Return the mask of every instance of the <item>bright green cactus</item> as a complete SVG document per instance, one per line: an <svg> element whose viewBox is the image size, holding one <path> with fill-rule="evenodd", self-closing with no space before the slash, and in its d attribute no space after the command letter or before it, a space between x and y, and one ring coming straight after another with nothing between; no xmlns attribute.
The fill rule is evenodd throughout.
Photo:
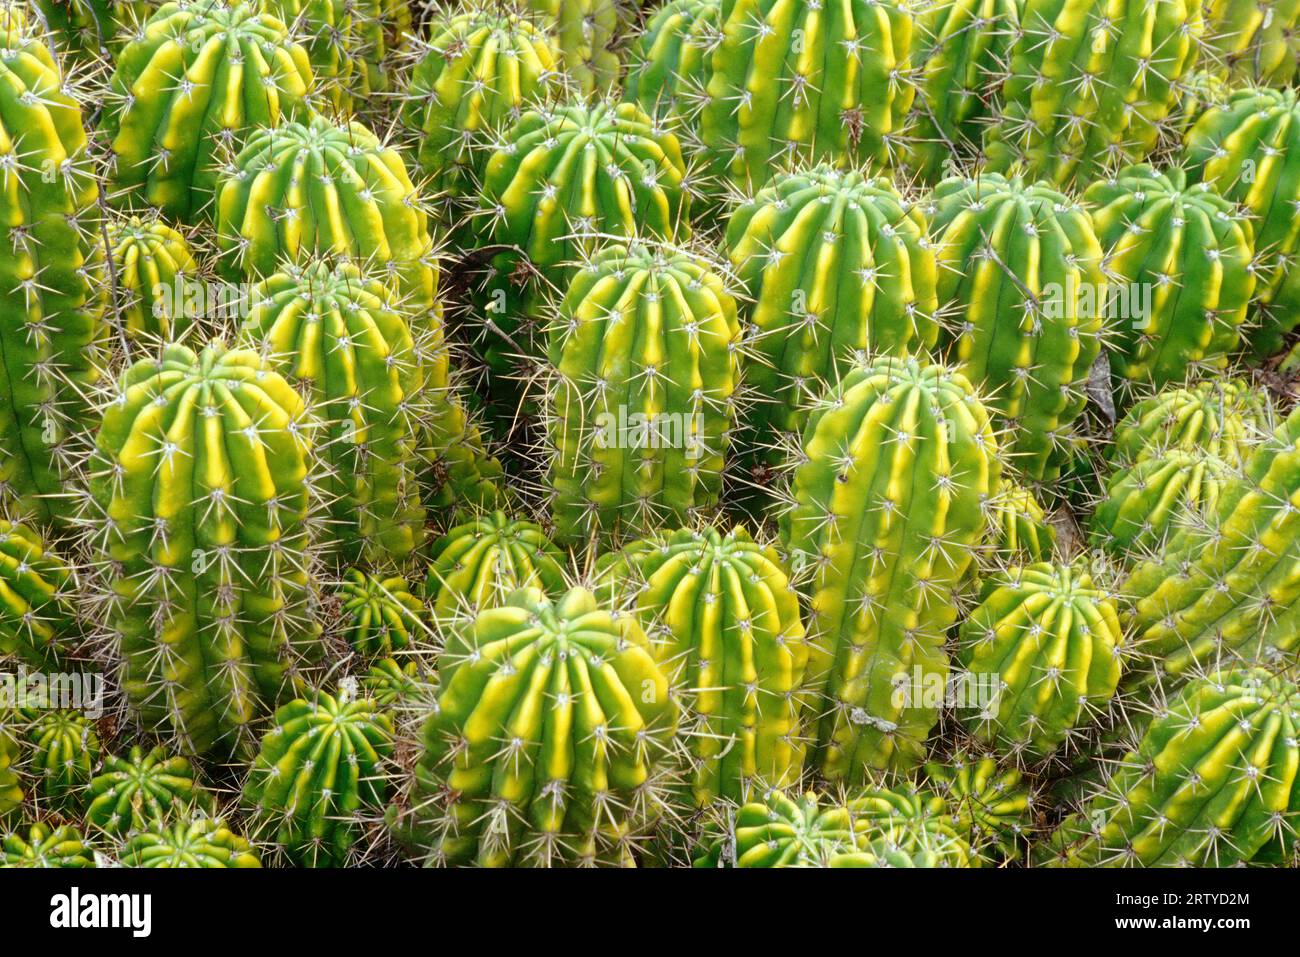
<svg viewBox="0 0 1300 957"><path fill-rule="evenodd" d="M1236 466L1242 465L1250 453L1272 430L1272 413L1265 395L1246 381L1215 378L1186 388L1168 388L1135 404L1115 427L1112 459L1116 468L1124 468L1170 450L1206 451Z"/></svg>
<svg viewBox="0 0 1300 957"><path fill-rule="evenodd" d="M620 72L620 61L614 49L622 27L620 7L625 0L521 0L522 5L536 16L554 35L564 71L574 80L584 95L609 93L616 86Z"/></svg>
<svg viewBox="0 0 1300 957"><path fill-rule="evenodd" d="M650 644L636 619L600 608L591 592L576 587L554 603L535 589L520 589L506 604L480 613L471 626L454 632L440 661L442 689L426 724L410 807L398 818L398 805L389 813L403 842L417 850L426 864L483 866L593 864L631 865L639 837L659 811L663 777L677 719L666 675L656 665Z"/></svg>
<svg viewBox="0 0 1300 957"><path fill-rule="evenodd" d="M1115 765L1108 779L1080 812L1065 820L1044 850L1043 861L1067 866L1226 867L1248 860L1271 840L1295 835L1295 817L1300 808L1300 691L1290 678L1261 669L1247 668L1216 673L1194 681L1152 719L1136 748Z"/></svg>
<svg viewBox="0 0 1300 957"><path fill-rule="evenodd" d="M0 868L92 868L97 866L93 852L86 846L80 833L73 826L61 826L56 828L44 823L35 823L25 832L18 830L0 836Z"/></svg>
<svg viewBox="0 0 1300 957"><path fill-rule="evenodd" d="M242 837L234 833L220 819L199 818L170 824L158 824L129 838L118 854L121 865L132 868L261 868L261 862L252 845Z"/></svg>
<svg viewBox="0 0 1300 957"><path fill-rule="evenodd" d="M369 700L355 700L320 692L310 700L294 700L277 710L274 727L262 740L261 749L243 785L243 800L267 838L279 845L296 865L307 867L343 867L356 840L361 814L382 811L388 788L382 765L391 754L394 732L392 721Z"/></svg>
<svg viewBox="0 0 1300 957"><path fill-rule="evenodd" d="M192 223L210 216L221 167L254 129L305 114L313 79L307 51L291 40L284 23L243 2L177 0L158 7L140 34L121 51L110 84L110 98L100 123L113 152L110 191L127 202L135 196L181 222Z"/></svg>
<svg viewBox="0 0 1300 957"><path fill-rule="evenodd" d="M317 101L328 105L334 112L345 115L351 111L354 91L362 77L354 77L354 70L359 72L366 67L360 62L355 17L365 14L354 0L259 0L261 11L287 25L291 37L306 49L314 80L311 92Z"/></svg>
<svg viewBox="0 0 1300 957"><path fill-rule="evenodd" d="M63 54L78 63L117 54L128 35L132 22L132 1L120 0L29 0L32 10L29 17L32 22L43 24Z"/></svg>
<svg viewBox="0 0 1300 957"><path fill-rule="evenodd" d="M807 577L811 639L823 647L829 667L810 669L810 682L826 699L813 705L819 718L813 760L829 780L859 779L867 768L909 767L922 761L925 738L937 721L949 670L944 637L957 616L956 604L976 547L986 536L984 504L1002 478L998 444L988 413L963 375L912 359L882 359L852 370L812 414L803 439L803 459L794 472L790 494L794 505L781 518L782 534L797 576Z"/></svg>
<svg viewBox="0 0 1300 957"><path fill-rule="evenodd" d="M7 713L0 712L0 822L11 811L21 806L25 795L21 779L15 768L20 758L19 744L7 724L9 720Z"/></svg>
<svg viewBox="0 0 1300 957"><path fill-rule="evenodd" d="M810 653L796 593L774 548L756 543L743 527L724 534L713 528L674 531L630 545L609 570L629 596L634 596L636 613L682 702L682 731L688 750L688 781L697 807L707 807L719 798L742 804L769 787L793 787L801 775L805 750L802 723L805 673Z"/></svg>
<svg viewBox="0 0 1300 957"><path fill-rule="evenodd" d="M36 666L46 665L59 654L61 642L73 637L76 627L74 571L28 527L0 519L0 659L14 656Z"/></svg>
<svg viewBox="0 0 1300 957"><path fill-rule="evenodd" d="M241 330L241 342L258 350L265 362L299 388L311 414L321 420L320 446L328 472L319 485L330 512L324 545L344 561L402 559L422 543L425 514L420 501L417 432L425 401L423 391L427 372L421 360L430 351L414 339L422 330L408 321L402 302L379 277L362 272L355 264L315 261L272 274L252 291L253 306Z"/></svg>
<svg viewBox="0 0 1300 957"><path fill-rule="evenodd" d="M108 247L111 251L112 267L104 270L112 285L118 325L131 340L146 343L179 341L185 337L195 319L196 305L187 299L194 283L198 281L200 268L184 235L158 218L146 220L133 216L109 221L107 228Z"/></svg>
<svg viewBox="0 0 1300 957"><path fill-rule="evenodd" d="M440 14L430 27L429 47L413 70L404 92L401 117L407 128L419 134L418 160L422 169L433 177L433 184L460 193L471 193L482 176L492 139L504 125L534 105L548 101L563 90L563 73L554 39L530 18L493 5Z"/></svg>
<svg viewBox="0 0 1300 957"><path fill-rule="evenodd" d="M1049 480L1056 476L1075 421L1086 405L1085 384L1100 349L1108 287L1102 268L1102 250L1087 210L1050 187L989 173L973 179L951 178L938 185L932 196L934 230L939 248L938 301L952 330L946 346L950 362L987 396L987 404L1007 434L1007 450L1013 463L1030 481Z"/></svg>
<svg viewBox="0 0 1300 957"><path fill-rule="evenodd" d="M699 134L714 176L746 191L758 190L784 164L808 160L860 166L889 166L904 158L906 120L914 98L914 17L910 5L892 0L861 0L825 5L819 0L727 0L721 12L722 40L713 55L705 105L699 117Z"/></svg>
<svg viewBox="0 0 1300 957"><path fill-rule="evenodd" d="M345 621L343 633L351 647L360 655L367 658L409 648L416 639L423 610L423 603L411 593L404 578L399 576L381 577L353 568L346 571L338 592Z"/></svg>
<svg viewBox="0 0 1300 957"><path fill-rule="evenodd" d="M1041 179L1060 187L1083 186L1130 163L1143 161L1156 147L1180 98L1183 85L1195 69L1204 31L1200 0L1026 0L1020 18L1020 30L1010 52L1009 75L1002 86L1002 110L985 132L984 148L990 172L1005 172L1017 167L1029 180Z"/></svg>
<svg viewBox="0 0 1300 957"><path fill-rule="evenodd" d="M1229 201L1240 204L1253 219L1256 248L1261 256L1262 280L1256 293L1261 305L1256 327L1246 330L1249 343L1260 357L1271 355L1281 347L1284 335L1300 321L1300 270L1294 267L1300 251L1300 230L1296 229L1295 209L1300 200L1300 181L1295 172L1300 163L1300 90L1277 90L1254 87L1234 90L1225 101L1206 110L1184 138L1184 159L1192 176L1212 187Z"/></svg>
<svg viewBox="0 0 1300 957"><path fill-rule="evenodd" d="M742 339L736 303L716 265L686 250L639 243L608 246L574 277L550 329L548 357L552 372L544 413L552 456L548 472L556 541L562 544L637 537L665 524L685 525L718 506L723 471L736 418Z"/></svg>
<svg viewBox="0 0 1300 957"><path fill-rule="evenodd" d="M1105 253L1104 267L1114 286L1112 295L1123 299L1122 321L1113 322L1113 337L1108 346L1111 370L1125 383L1159 388L1170 382L1184 380L1191 371L1218 372L1227 367L1229 354L1236 351L1257 277L1253 226L1236 207L1205 184L1187 185L1185 173L1177 168L1162 172L1142 164L1124 168L1111 179L1095 182L1084 194L1084 203L1090 206L1097 237Z"/></svg>
<svg viewBox="0 0 1300 957"><path fill-rule="evenodd" d="M969 161L979 150L982 134L1010 64L1010 51L1020 28L1019 16L1025 0L938 0L919 9L916 26L917 91L906 164L925 182L938 182L954 165Z"/></svg>
<svg viewBox="0 0 1300 957"><path fill-rule="evenodd" d="M722 40L720 25L721 0L670 0L653 12L629 53L630 64L625 84L625 99L638 104L646 113L672 125L693 123L705 100L712 52Z"/></svg>
<svg viewBox="0 0 1300 957"><path fill-rule="evenodd" d="M1225 73L1233 80L1284 88L1295 78L1300 55L1300 0L1204 0L1206 52L1218 72Z"/></svg>
<svg viewBox="0 0 1300 957"><path fill-rule="evenodd" d="M172 729L188 753L248 748L248 725L290 692L303 666L320 655L308 537L312 437L302 401L290 385L249 350L229 351L214 342L199 356L181 345L168 346L157 360L142 360L124 373L116 400L106 409L98 440L99 457L92 489L103 518L94 541L109 582L106 615L125 665L122 687L146 726Z"/></svg>
<svg viewBox="0 0 1300 957"><path fill-rule="evenodd" d="M996 759L959 752L943 761L928 762L925 766L928 786L942 799L954 826L977 852L993 847L1003 859L1016 860L1033 827L1034 796L1021 771L1015 767L1000 768Z"/></svg>
<svg viewBox="0 0 1300 957"><path fill-rule="evenodd" d="M56 808L63 809L80 807L84 802L84 794L91 781L101 757L101 744L93 722L76 711L60 710L33 710L28 713L29 722L23 730L28 752L25 767L40 795L51 801Z"/></svg>
<svg viewBox="0 0 1300 957"><path fill-rule="evenodd" d="M1036 760L1049 756L1107 708L1119 685L1124 637L1115 601L1081 568L1043 563L1011 569L986 583L981 602L960 625L958 658L976 692L990 692L973 706L969 701L962 721L977 739L1019 759ZM987 690L978 683L992 677L997 683Z"/></svg>
<svg viewBox="0 0 1300 957"><path fill-rule="evenodd" d="M212 797L197 781L194 769L186 758L172 755L161 745L148 751L138 745L132 746L126 758L111 756L105 758L102 771L89 783L89 802L85 818L89 826L120 837L172 819L182 812L197 808L211 813L214 809Z"/></svg>
<svg viewBox="0 0 1300 957"><path fill-rule="evenodd" d="M429 601L435 621L446 622L462 617L473 617L483 610L500 604L519 588L534 587L555 599L568 591L565 554L553 544L541 527L530 521L511 518L505 512L497 511L470 520L452 528L431 547L432 557L424 587L425 598Z"/></svg>
<svg viewBox="0 0 1300 957"><path fill-rule="evenodd" d="M423 708L423 699L432 697L436 689L437 675L424 675L417 660L408 660L404 665L391 657L375 662L361 678L359 684L365 696L373 700L379 708L400 712L405 704Z"/></svg>
<svg viewBox="0 0 1300 957"><path fill-rule="evenodd" d="M387 93L393 86L391 68L415 34L411 4L404 0L354 0L353 33L352 45L362 64L354 71L360 80L361 92L366 95Z"/></svg>
<svg viewBox="0 0 1300 957"><path fill-rule="evenodd" d="M52 518L69 519L77 510L76 471L91 414L92 391L100 376L105 334L98 276L89 264L97 195L80 108L47 47L20 29L6 29L0 40L0 251L0 395L0 502L10 514L44 525Z"/></svg>
<svg viewBox="0 0 1300 957"><path fill-rule="evenodd" d="M763 456L766 464L774 463L780 437L800 435L811 407L862 356L920 354L937 341L937 266L922 210L903 199L889 181L824 165L780 175L730 216L726 236L729 258L749 296L745 311L752 326L754 359L747 371L747 383L758 398L748 413L754 443L770 448Z"/></svg>
<svg viewBox="0 0 1300 957"><path fill-rule="evenodd" d="M1056 531L1047 519L1044 509L1032 492L1004 478L995 493L986 501L986 512L990 543L998 561L1011 564L1025 564L1051 560L1055 550Z"/></svg>

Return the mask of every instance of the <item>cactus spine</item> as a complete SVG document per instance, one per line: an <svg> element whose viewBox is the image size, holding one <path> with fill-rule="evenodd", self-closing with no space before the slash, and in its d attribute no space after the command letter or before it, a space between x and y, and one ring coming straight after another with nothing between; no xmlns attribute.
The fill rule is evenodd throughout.
<svg viewBox="0 0 1300 957"><path fill-rule="evenodd" d="M314 80L311 93L337 113L346 114L351 111L354 87L363 86L362 77L353 78L354 68L361 66L354 19L359 12L355 0L259 0L262 12L284 23L295 41L300 39L307 52Z"/></svg>
<svg viewBox="0 0 1300 957"><path fill-rule="evenodd" d="M159 746L147 752L139 746L133 746L126 758L110 756L105 759L103 769L91 782L89 790L90 800L86 815L87 824L108 834L120 837L172 819L176 814L196 808L212 811L212 798L197 782L193 767L185 757L169 756L165 747Z"/></svg>
<svg viewBox="0 0 1300 957"><path fill-rule="evenodd" d="M1051 560L1055 550L1056 534L1041 505L1031 491L1003 478L996 493L986 502L986 518L995 559L1008 564L1029 564Z"/></svg>
<svg viewBox="0 0 1300 957"><path fill-rule="evenodd" d="M804 435L803 458L792 479L792 507L782 518L782 532L795 571L806 573L812 641L823 644L830 666L810 674L810 683L823 694L813 759L830 780L861 778L866 768L906 767L921 762L925 737L937 720L942 693L927 708L931 684L943 686L949 674L944 635L956 617L955 597L972 561L971 549L986 535L983 503L1002 477L997 443L988 413L963 375L912 359L882 359L853 370L813 413Z"/></svg>

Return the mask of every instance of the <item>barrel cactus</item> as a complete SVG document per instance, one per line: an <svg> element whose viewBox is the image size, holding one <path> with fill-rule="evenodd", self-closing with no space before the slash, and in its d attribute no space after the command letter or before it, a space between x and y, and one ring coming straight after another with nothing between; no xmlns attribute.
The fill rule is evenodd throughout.
<svg viewBox="0 0 1300 957"><path fill-rule="evenodd" d="M90 418L90 395L100 377L105 333L99 277L91 267L91 240L96 212L96 184L88 157L80 107L45 44L22 29L6 29L0 37L0 244L0 343L7 400L0 405L0 502L11 515L41 524L73 517L78 509L76 466L85 449L85 427Z"/></svg>
<svg viewBox="0 0 1300 957"><path fill-rule="evenodd" d="M29 527L0 519L0 659L13 657L38 667L48 664L60 654L61 644L76 636L77 630L74 597L75 576L72 568L44 544L40 536Z"/></svg>
<svg viewBox="0 0 1300 957"><path fill-rule="evenodd" d="M109 221L107 227L107 242L112 264L105 278L111 279L118 324L131 340L148 344L178 341L184 338L196 317L197 303L190 300L193 284L199 280L199 265L185 236L158 217L148 219L133 216Z"/></svg>
<svg viewBox="0 0 1300 957"><path fill-rule="evenodd" d="M261 868L260 858L250 843L235 833L221 820L204 817L168 824L157 824L130 837L119 851L118 857L123 867L138 868Z"/></svg>
<svg viewBox="0 0 1300 957"><path fill-rule="evenodd" d="M285 24L291 36L306 49L314 81L311 92L316 101L339 113L347 114L352 108L354 90L359 86L360 77L354 77L354 72L361 69L358 30L355 18L366 13L355 0L259 0L261 11Z"/></svg>
<svg viewBox="0 0 1300 957"><path fill-rule="evenodd" d="M1041 563L1009 570L986 583L982 602L960 626L958 658L972 683L986 676L997 676L992 694L964 713L964 723L979 740L1021 760L1038 760L1052 754L1107 708L1120 680L1124 637L1115 600L1095 584L1084 568Z"/></svg>
<svg viewBox="0 0 1300 957"><path fill-rule="evenodd" d="M353 568L347 570L338 592L345 621L343 632L350 646L362 657L386 655L409 648L418 637L424 604L411 593L405 580L399 576L381 577Z"/></svg>
<svg viewBox="0 0 1300 957"><path fill-rule="evenodd" d="M84 803L84 794L91 781L101 756L101 744L93 722L75 710L34 710L28 715L29 721L23 730L28 752L25 765L27 773L33 778L36 791L60 810L80 808Z"/></svg>
<svg viewBox="0 0 1300 957"><path fill-rule="evenodd" d="M684 525L719 505L723 470L736 417L742 338L735 300L716 265L684 249L639 243L606 247L576 274L550 327L548 357L552 371L545 412L551 456L548 473L556 540L562 544L638 537L665 523Z"/></svg>
<svg viewBox="0 0 1300 957"><path fill-rule="evenodd" d="M826 700L812 705L819 717L812 760L831 781L860 778L868 768L905 768L921 762L926 736L937 721L949 670L944 637L957 616L956 604L972 560L972 551L986 536L984 501L998 487L1002 466L990 416L963 375L909 358L878 360L850 371L812 414L803 439L803 460L794 471L790 493L794 505L781 517L782 533L796 576L807 580L810 638L821 644L828 667L810 670L810 683Z"/></svg>
<svg viewBox="0 0 1300 957"><path fill-rule="evenodd" d="M722 39L720 24L721 0L670 0L653 12L630 49L628 74L625 83L625 98L638 104L647 114L673 126L694 122L704 102L712 54Z"/></svg>
<svg viewBox="0 0 1300 957"><path fill-rule="evenodd" d="M1205 0L1204 7L1207 55L1217 71L1235 80L1283 88L1295 78L1300 54L1300 0Z"/></svg>
<svg viewBox="0 0 1300 957"><path fill-rule="evenodd" d="M228 350L215 342L198 355L181 345L169 345L157 360L141 360L123 374L116 400L106 410L98 438L99 461L92 489L102 517L94 541L108 578L106 617L125 665L123 688L145 725L171 729L190 753L250 747L248 725L292 688L302 666L319 656L314 595L309 573L308 515L312 497L307 483L312 444L302 401L290 385L249 350Z"/></svg>
<svg viewBox="0 0 1300 957"><path fill-rule="evenodd" d="M995 493L986 502L986 522L995 561L1002 564L1029 564L1051 560L1054 553L1056 540L1055 529L1047 519L1044 509L1032 492L1004 477Z"/></svg>
<svg viewBox="0 0 1300 957"><path fill-rule="evenodd" d="M608 93L618 82L621 63L614 48L618 41L624 0L521 0L522 4L554 35L563 69L575 82L583 95Z"/></svg>
<svg viewBox="0 0 1300 957"><path fill-rule="evenodd" d="M1192 176L1209 185L1228 200L1240 204L1252 218L1263 271L1257 292L1261 313L1247 333L1250 344L1259 356L1269 356L1281 347L1284 335L1300 321L1300 270L1293 267L1300 250L1300 233L1295 226L1295 205L1300 202L1300 185L1291 171L1300 158L1300 91L1248 87L1232 91L1225 102L1207 109L1184 138L1184 158Z"/></svg>
<svg viewBox="0 0 1300 957"><path fill-rule="evenodd" d="M31 0L31 20L42 25L63 55L78 63L87 63L97 58L115 55L119 50L132 24L133 4L130 0Z"/></svg>
<svg viewBox="0 0 1300 957"><path fill-rule="evenodd" d="M424 595L430 604L436 622L448 622L460 617L474 617L481 611L502 603L518 588L533 587L556 599L567 591L566 556L547 536L543 529L531 521L513 518L500 510L468 520L451 529L431 547L432 558L424 586Z"/></svg>
<svg viewBox="0 0 1300 957"><path fill-rule="evenodd" d="M1075 421L1086 405L1085 383L1100 349L1108 290L1101 248L1087 209L1049 186L983 173L973 180L954 177L941 182L932 195L933 223L939 249L938 306L948 314L952 331L945 344L951 363L988 396L987 403L1008 435L1007 451L1022 474L1031 481L1051 480L1057 473Z"/></svg>
<svg viewBox="0 0 1300 957"><path fill-rule="evenodd" d="M372 810L378 818L387 795L387 781L381 766L391 753L394 730L390 717L378 711L374 702L317 692L310 700L294 700L276 711L274 728L265 736L243 787L243 800L266 839L280 846L295 865L307 867L338 867L346 863L358 835L360 816Z"/></svg>
<svg viewBox="0 0 1300 957"><path fill-rule="evenodd" d="M914 98L914 16L909 4L885 0L858 0L825 6L817 0L784 3L777 0L731 0L723 5L721 21L722 40L713 56L705 103L699 118L699 134L714 176L748 192L762 188L777 167L800 160L881 167L896 164L904 155L906 121Z"/></svg>
<svg viewBox="0 0 1300 957"><path fill-rule="evenodd" d="M442 689L423 731L410 808L392 818L402 840L415 848L427 864L488 866L586 864L632 865L636 842L659 811L661 780L677 717L667 678L656 664L648 639L632 616L612 616L587 590L575 588L553 603L535 589L520 589L506 604L481 612L471 625L454 633L442 658Z"/></svg>
<svg viewBox="0 0 1300 957"><path fill-rule="evenodd" d="M171 820L196 808L210 812L214 809L211 795L197 782L194 768L185 757L170 755L166 747L158 746L149 751L137 745L132 747L126 757L110 756L104 759L103 770L90 782L86 824L116 837L144 830L155 824Z"/></svg>
<svg viewBox="0 0 1300 957"><path fill-rule="evenodd" d="M313 261L272 274L253 290L253 305L240 333L242 342L258 350L266 363L299 388L310 414L320 422L320 450L327 472L318 484L330 511L321 546L344 561L402 559L421 543L425 517L419 489L418 429L424 411L426 370L420 362L425 351L417 346L411 320L418 321L381 277L366 273L350 262Z"/></svg>
<svg viewBox="0 0 1300 957"><path fill-rule="evenodd" d="M391 657L376 662L360 677L359 686L365 696L373 700L377 706L387 712L399 714L413 709L420 715L436 693L436 677L423 672L418 660L407 660L403 663Z"/></svg>
<svg viewBox="0 0 1300 957"><path fill-rule="evenodd" d="M1294 833L1293 819L1300 804L1300 726L1300 691L1289 677L1257 668L1242 668L1205 676L1192 682L1150 723L1137 746L1115 765L1112 774L1080 812L1067 819L1052 837L1044 860L1065 866L1226 867L1248 860L1272 839Z"/></svg>
<svg viewBox="0 0 1300 957"><path fill-rule="evenodd" d="M1033 828L1034 795L1020 769L1014 766L1000 767L996 758L960 751L943 760L927 762L925 768L928 787L941 798L955 828L979 854L993 852L1007 861L1017 859Z"/></svg>
<svg viewBox="0 0 1300 957"><path fill-rule="evenodd" d="M1149 165L1122 168L1113 178L1094 183L1084 194L1084 203L1091 206L1095 231L1105 253L1104 267L1112 281L1112 302L1126 306L1108 344L1111 370L1125 383L1158 388L1172 381L1183 381L1192 371L1217 372L1227 367L1229 355L1236 351L1257 278L1253 225L1235 206L1204 183L1188 186L1183 170L1159 171Z"/></svg>
<svg viewBox="0 0 1300 957"><path fill-rule="evenodd" d="M0 712L0 821L4 820L9 813L22 805L25 795L21 779L16 769L20 756L18 740L6 724L7 713Z"/></svg>
<svg viewBox="0 0 1300 957"><path fill-rule="evenodd" d="M1204 450L1237 466L1243 464L1253 449L1272 432L1273 414L1265 395L1244 380L1215 378L1186 387L1171 387L1134 404L1115 428L1112 461L1118 470L1170 450Z"/></svg>
<svg viewBox="0 0 1300 957"><path fill-rule="evenodd" d="M87 847L80 833L73 826L54 827L45 823L34 823L26 831L16 830L0 837L0 868L96 868L95 854Z"/></svg>
<svg viewBox="0 0 1300 957"><path fill-rule="evenodd" d="M775 446L782 435L798 438L814 402L863 355L902 355L925 352L938 338L936 258L922 210L901 197L889 181L824 165L782 174L732 214L725 234L730 260L750 299L745 309L752 328L755 361L749 365L747 384L759 399L748 412L753 441L761 446ZM773 464L775 454L766 453L767 464Z"/></svg>
<svg viewBox="0 0 1300 957"><path fill-rule="evenodd" d="M1010 52L1009 74L1002 87L1002 110L985 132L984 148L990 171L1005 172L1018 166L1028 179L1043 179L1056 186L1084 185L1126 165L1144 160L1157 146L1180 97L1183 84L1194 71L1203 41L1204 28L1200 0L1026 0L1020 16L1020 30Z"/></svg>
<svg viewBox="0 0 1300 957"><path fill-rule="evenodd" d="M111 193L128 202L137 199L158 208L170 217L189 224L209 217L221 168L252 130L305 114L313 77L307 51L292 40L284 23L241 0L232 4L177 0L160 5L139 35L126 45L117 60L100 126L112 148Z"/></svg>
<svg viewBox="0 0 1300 957"><path fill-rule="evenodd" d="M797 785L804 759L803 721L805 671L810 653L798 607L798 597L774 548L756 543L743 527L724 533L710 527L698 531L683 529L631 544L609 570L633 598L635 611L682 702L682 731L688 750L688 781L697 807L707 807L720 799L742 804L771 787L782 788Z"/></svg>

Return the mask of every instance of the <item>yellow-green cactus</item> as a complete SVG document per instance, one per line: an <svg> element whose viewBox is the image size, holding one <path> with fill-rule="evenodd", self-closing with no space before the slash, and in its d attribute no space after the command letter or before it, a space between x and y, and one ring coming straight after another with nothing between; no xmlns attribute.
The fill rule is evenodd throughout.
<svg viewBox="0 0 1300 957"><path fill-rule="evenodd" d="M74 827L65 825L56 828L44 823L35 823L27 831L15 830L0 837L0 868L91 868L97 866L93 852L86 846L81 835Z"/></svg>
<svg viewBox="0 0 1300 957"><path fill-rule="evenodd" d="M134 868L261 868L260 858L250 843L232 831L220 819L199 818L171 824L158 824L131 837L120 850L118 857L123 866Z"/></svg>
<svg viewBox="0 0 1300 957"><path fill-rule="evenodd" d="M107 226L108 247L111 253L112 267L104 270L106 279L111 280L118 325L131 340L152 345L182 340L190 330L198 312L197 305L190 297L194 283L199 279L200 269L189 243L183 234L156 217L151 219L132 216L110 221Z"/></svg>
<svg viewBox="0 0 1300 957"><path fill-rule="evenodd" d="M194 768L186 758L169 754L165 747L159 746L149 751L137 745L132 747L126 758L112 756L105 758L102 771L90 782L86 824L111 835L123 836L169 820L195 808L211 812L214 807L211 795L197 782Z"/></svg>
<svg viewBox="0 0 1300 957"><path fill-rule="evenodd" d="M44 544L40 537L29 527L0 519L0 658L16 657L38 667L49 663L59 655L61 642L72 638L76 632L75 579L73 569Z"/></svg>
<svg viewBox="0 0 1300 957"><path fill-rule="evenodd" d="M343 633L349 644L359 655L368 658L408 649L420 636L423 603L411 593L405 580L401 576L382 577L365 573L360 568L348 569L338 592L344 618Z"/></svg>

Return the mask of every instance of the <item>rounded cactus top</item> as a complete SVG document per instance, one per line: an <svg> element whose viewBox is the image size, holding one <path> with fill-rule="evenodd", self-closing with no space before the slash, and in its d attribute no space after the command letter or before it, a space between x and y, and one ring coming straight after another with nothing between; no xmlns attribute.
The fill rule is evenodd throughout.
<svg viewBox="0 0 1300 957"><path fill-rule="evenodd" d="M146 868L261 868L260 859L249 842L229 829L221 820L207 818L159 825L130 837L118 856L123 866Z"/></svg>
<svg viewBox="0 0 1300 957"><path fill-rule="evenodd" d="M193 806L211 810L212 804L210 797L195 780L194 770L187 758L170 755L163 745L147 751L135 744L126 757L107 756L102 770L90 783L90 803L86 812L86 823L112 834L121 834L146 828L165 819L173 813Z"/></svg>
<svg viewBox="0 0 1300 957"><path fill-rule="evenodd" d="M944 179L935 187L928 204L935 231L944 230L965 213L978 215L1011 202L1028 213L1035 224L1056 219L1063 214L1087 215L1084 206L1049 182L1041 181L1028 181L1019 176L1006 176L999 173L981 172L978 177L955 176Z"/></svg>
<svg viewBox="0 0 1300 957"><path fill-rule="evenodd" d="M1204 453L1214 456L1235 467L1243 464L1250 451L1272 431L1272 412L1266 396L1245 381L1215 379L1184 388L1168 388L1135 404L1115 427L1113 457L1120 468L1175 450Z"/></svg>
<svg viewBox="0 0 1300 957"><path fill-rule="evenodd" d="M89 868L97 866L94 855L86 846L80 833L71 826L54 827L44 823L35 823L26 832L13 831L0 837L0 866L7 868Z"/></svg>
<svg viewBox="0 0 1300 957"><path fill-rule="evenodd" d="M1300 142L1300 90L1293 88L1277 89L1260 85L1234 89L1225 99L1208 107L1185 136L1184 156L1192 175L1208 182L1224 181L1223 186L1239 188L1242 166Z"/></svg>
<svg viewBox="0 0 1300 957"><path fill-rule="evenodd" d="M360 568L347 569L338 592L343 612L348 618L345 632L350 644L361 655L387 655L411 645L423 610L423 603L411 594L405 580L400 577L382 577L365 573Z"/></svg>

